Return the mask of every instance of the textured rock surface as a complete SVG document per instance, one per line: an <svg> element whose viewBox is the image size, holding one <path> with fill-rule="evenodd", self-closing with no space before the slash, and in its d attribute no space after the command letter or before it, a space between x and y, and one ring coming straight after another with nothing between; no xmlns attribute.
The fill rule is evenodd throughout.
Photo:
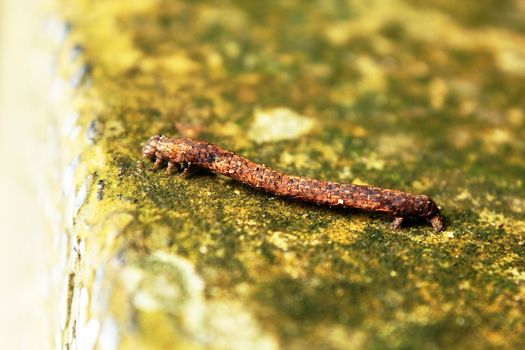
<svg viewBox="0 0 525 350"><path fill-rule="evenodd" d="M393 1L166 1L75 1L64 2L60 7L69 29L62 60L64 74L69 77L73 110L64 148L70 160L65 185L71 192L69 235L72 243L67 314L61 344L106 348L226 348L230 349L461 348L522 348L525 344L524 302L525 294L525 99L525 6L523 2ZM345 210L336 210L275 198L216 175L202 174L189 179L146 171L137 166L142 141L155 134L197 136L289 173L344 182L365 183L430 195L440 204L450 226L438 235L429 227L416 225L394 232L384 217Z"/></svg>

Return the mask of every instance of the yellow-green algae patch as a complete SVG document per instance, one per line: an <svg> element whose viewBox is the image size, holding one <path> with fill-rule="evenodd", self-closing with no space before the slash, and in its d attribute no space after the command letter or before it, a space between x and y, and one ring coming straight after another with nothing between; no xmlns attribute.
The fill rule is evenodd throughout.
<svg viewBox="0 0 525 350"><path fill-rule="evenodd" d="M490 1L476 3L477 18L473 18L455 1L324 1L175 1L97 2L77 0L58 3L70 30L65 50L76 45L82 58L63 58L64 75L77 71L68 65L90 67L71 95L72 108L79 113L74 129L64 136L66 158L71 160L66 192L71 196L71 240L74 251L64 346L90 331L97 347L142 348L334 348L398 349L403 348L523 348L524 344L525 252L524 204L525 145L523 59L525 28L511 13L525 16L525 10L519 1L509 1L501 14ZM221 176L200 173L190 178L151 172L139 164L141 145L150 135L159 134L200 136L254 160L293 174L360 184L371 184L431 195L442 208L449 226L439 234L421 222L394 232L383 215L327 208L269 196Z"/></svg>
<svg viewBox="0 0 525 350"><path fill-rule="evenodd" d="M305 116L299 115L293 111L287 108L280 107L266 110L256 110L253 123L248 132L248 136L257 144L268 142L273 142L298 138L310 131L315 125L312 119Z"/></svg>

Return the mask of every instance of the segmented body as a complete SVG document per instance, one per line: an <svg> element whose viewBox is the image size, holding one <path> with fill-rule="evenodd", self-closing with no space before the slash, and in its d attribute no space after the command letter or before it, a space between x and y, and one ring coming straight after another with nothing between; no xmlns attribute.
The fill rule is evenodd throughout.
<svg viewBox="0 0 525 350"><path fill-rule="evenodd" d="M251 161L235 153L205 141L183 138L173 138L157 135L150 138L143 147L143 156L155 161L154 170L167 161L169 172L178 164L205 169L213 172L222 174L250 186L264 190L275 195L294 198L314 203L337 207L355 208L369 211L385 213L395 217L393 225L397 229L405 218L419 218L428 220L437 231L441 231L444 227L444 221L436 204L428 197L389 189L319 180L289 175L279 171Z"/></svg>

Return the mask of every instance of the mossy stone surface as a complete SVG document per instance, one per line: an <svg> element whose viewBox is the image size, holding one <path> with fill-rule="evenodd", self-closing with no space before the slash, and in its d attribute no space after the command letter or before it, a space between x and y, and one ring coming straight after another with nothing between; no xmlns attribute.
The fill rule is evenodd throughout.
<svg viewBox="0 0 525 350"><path fill-rule="evenodd" d="M140 348L382 349L525 348L525 44L525 7L521 1L361 1L109 1L97 2L77 0L61 3L60 8L69 26L68 45L82 54L72 59L84 72L74 90L80 133L74 179L79 193L70 233L79 246L72 270L71 294L64 344L88 339L99 347ZM195 136L229 148L253 160L295 175L380 186L430 195L440 206L449 224L444 232L436 233L428 226L417 223L397 231L390 229L390 218L351 210L336 210L274 197L213 174L199 174L191 178L150 172L139 166L141 143L154 134Z"/></svg>

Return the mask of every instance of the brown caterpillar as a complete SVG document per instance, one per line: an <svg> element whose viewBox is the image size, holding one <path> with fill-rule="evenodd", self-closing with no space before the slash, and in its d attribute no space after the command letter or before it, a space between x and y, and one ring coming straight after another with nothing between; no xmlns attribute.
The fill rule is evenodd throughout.
<svg viewBox="0 0 525 350"><path fill-rule="evenodd" d="M428 221L437 232L444 230L444 220L437 205L427 196L408 193L382 188L333 182L288 175L260 164L250 161L239 155L208 142L185 138L173 138L161 135L154 135L143 145L142 156L154 161L153 170L157 170L162 165L167 163L167 172L171 173L177 164L184 168L184 175L188 174L190 166L204 169L230 177L247 185L264 190L275 195L299 199L315 203L338 207L353 208L388 214L394 217L392 228L400 228L405 219L422 219Z"/></svg>

